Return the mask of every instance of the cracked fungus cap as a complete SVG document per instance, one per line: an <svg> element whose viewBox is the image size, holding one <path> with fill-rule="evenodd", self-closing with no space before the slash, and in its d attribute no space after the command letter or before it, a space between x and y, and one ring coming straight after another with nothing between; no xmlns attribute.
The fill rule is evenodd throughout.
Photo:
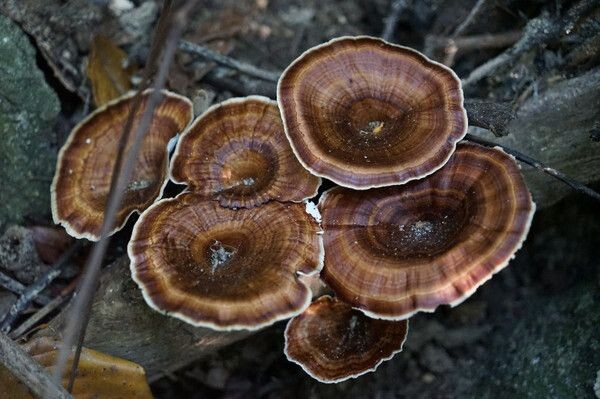
<svg viewBox="0 0 600 399"><path fill-rule="evenodd" d="M183 133L176 150L171 169L171 176L175 182L188 184L191 191L216 199L225 207L252 207L271 200L300 202L316 195L321 179L307 172L296 159L285 136L282 122L276 102L265 97L251 96L242 98L234 98L213 106L201 116Z"/></svg>
<svg viewBox="0 0 600 399"><path fill-rule="evenodd" d="M325 262L322 276L338 297L372 317L390 319L404 319L419 311L434 311L437 306L443 304L457 305L469 296L482 284L507 265L526 237L535 207L515 160L499 149L492 149L473 144L461 143L449 162L443 168L427 178L405 185L362 191L334 188L324 194L319 205L324 232Z"/></svg>
<svg viewBox="0 0 600 399"><path fill-rule="evenodd" d="M288 360L297 363L313 378L326 383L335 383L373 371L384 361L391 359L396 353L400 352L407 335L408 327L408 320L394 321L372 319L353 309L348 304L328 296L323 296L314 302L301 314L290 320L285 331L285 353Z"/></svg>
<svg viewBox="0 0 600 399"><path fill-rule="evenodd" d="M104 213L120 139L131 107L133 103L134 93L130 93L96 110L74 128L59 154L56 170L51 189L51 202L54 221L63 225L69 234L78 238L85 238L95 241L99 239ZM162 191L168 179L168 163L167 144L169 140L189 124L193 116L191 102L186 98L171 92L163 91L163 97L154 114L150 128L142 143L131 181L128 186L117 216L113 233L121 229L131 214L136 211L141 212L162 195ZM147 91L142 94L142 102L135 115L131 133L132 138L138 125L151 91Z"/></svg>
<svg viewBox="0 0 600 399"><path fill-rule="evenodd" d="M148 304L155 309L195 325L208 327L218 330L257 329L300 313L309 305L312 293L299 277L317 272L322 268L323 252L320 227L315 219L307 213L307 204L271 202L252 209L242 208L234 210L220 206L218 202L193 193L183 193L173 199L166 199L159 201L142 214L134 229L128 248L133 278L139 285Z"/></svg>
<svg viewBox="0 0 600 399"><path fill-rule="evenodd" d="M341 37L306 51L285 70L278 83L278 98L287 136L297 157L309 171L346 187L361 189L401 184L430 174L445 164L454 150L457 141L464 137L467 127L467 120L460 80L449 68L430 60L415 50L391 44L380 39L364 37Z"/></svg>

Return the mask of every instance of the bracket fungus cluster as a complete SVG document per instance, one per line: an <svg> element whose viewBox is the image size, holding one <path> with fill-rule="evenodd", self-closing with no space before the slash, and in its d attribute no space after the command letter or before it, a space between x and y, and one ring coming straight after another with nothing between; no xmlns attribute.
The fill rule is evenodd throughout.
<svg viewBox="0 0 600 399"><path fill-rule="evenodd" d="M178 96L166 94L143 148L135 178L116 225L122 225L133 210L144 210L135 226L128 247L132 275L150 307L195 325L221 330L257 329L292 316L285 331L287 357L322 382L337 382L366 373L401 350L408 328L408 317L419 311L434 311L438 305L457 305L507 264L526 237L535 207L515 161L501 150L460 142L468 128L460 81L452 71L413 50L370 37L342 37L306 51L285 70L278 83L278 102L256 96L227 100L208 109L181 134L170 167L170 180L188 186L178 197L159 200L167 171L166 141L189 124L191 104ZM62 151L52 189L54 218L76 237L97 238L118 138L132 98L125 98L93 113L75 129ZM336 297L323 296L310 304L313 293L305 276L321 277ZM329 189L321 197L317 208L308 198L316 197L323 176L342 186Z"/></svg>
<svg viewBox="0 0 600 399"><path fill-rule="evenodd" d="M321 277L337 297L317 299L304 313L290 320L286 332L285 355L321 382L338 382L371 371L401 349L407 329L407 319L417 311L434 311L438 305L457 305L506 265L525 239L535 208L515 160L500 150L467 143L456 144L466 135L467 123L460 81L452 71L413 50L368 37L343 37L306 51L283 72L278 85L278 99L288 139L302 164L314 174L328 178L343 187L335 187L323 193L319 201L325 258Z"/></svg>
<svg viewBox="0 0 600 399"><path fill-rule="evenodd" d="M322 236L318 221L308 211L310 203L299 203L315 195L321 180L309 174L294 157L285 136L276 103L263 97L251 96L228 100L210 108L183 133L177 146L171 168L173 181L187 184L187 190L175 198L161 200L143 213L135 226L128 249L133 277L142 290L146 300L154 309L177 317L192 324L220 330L257 329L301 313L310 303L312 293L299 276L320 272L323 260Z"/></svg>
<svg viewBox="0 0 600 399"><path fill-rule="evenodd" d="M69 234L77 238L86 238L97 242L99 238L119 144L129 114L134 102L134 94L128 94L95 110L73 129L59 154L56 171L51 188L52 215L55 222L63 225ZM162 101L155 110L149 130L143 141L134 171L115 221L113 233L121 229L132 213L142 211L162 196L162 191L168 180L168 163L167 142L190 123L193 115L191 101L184 97L164 90ZM137 126L150 93L148 90L142 94L142 101L133 117L132 132Z"/></svg>

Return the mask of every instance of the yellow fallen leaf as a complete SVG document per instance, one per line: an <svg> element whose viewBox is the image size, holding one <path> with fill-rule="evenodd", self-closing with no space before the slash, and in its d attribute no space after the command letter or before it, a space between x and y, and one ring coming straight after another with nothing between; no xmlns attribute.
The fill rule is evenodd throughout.
<svg viewBox="0 0 600 399"><path fill-rule="evenodd" d="M144 369L138 364L89 349L83 348L81 354L80 361L72 392L74 399L114 399L129 398L152 399L153 397L146 379ZM57 357L58 342L46 337L39 337L23 345L25 350L50 373ZM13 376L7 369L0 365L0 386L7 397L17 399L30 399L34 398L25 386ZM62 379L62 384L65 388L68 383L68 375ZM66 370L71 370L71 357L67 365Z"/></svg>
<svg viewBox="0 0 600 399"><path fill-rule="evenodd" d="M105 37L101 36L96 36L91 45L91 49L87 66L87 75L91 82L94 101L97 108L110 101L121 96L131 89L131 77L137 68L131 66L126 68L125 64L127 56L125 52Z"/></svg>

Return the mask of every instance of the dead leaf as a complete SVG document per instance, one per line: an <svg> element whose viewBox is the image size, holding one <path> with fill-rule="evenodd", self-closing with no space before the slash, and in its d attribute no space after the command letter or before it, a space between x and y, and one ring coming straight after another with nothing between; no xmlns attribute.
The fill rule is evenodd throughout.
<svg viewBox="0 0 600 399"><path fill-rule="evenodd" d="M136 70L135 66L125 66L127 56L125 52L105 37L101 36L96 36L92 43L87 68L87 75L91 82L94 101L97 108L116 98L120 97L131 89L131 77Z"/></svg>
<svg viewBox="0 0 600 399"><path fill-rule="evenodd" d="M149 399L153 397L146 379L144 369L138 364L89 349L83 348L81 354L80 362L72 393L75 399L106 399L129 398ZM38 362L50 372L56 361L58 342L48 337L38 337L23 345L24 349ZM27 388L19 381L4 367L0 364L0 385L3 391L8 394L10 398L21 399L33 399ZM62 385L68 385L68 378L63 378ZM71 358L65 368L70 371L71 365Z"/></svg>
<svg viewBox="0 0 600 399"><path fill-rule="evenodd" d="M33 234L33 238L37 252L41 260L46 264L54 264L67 249L72 245L75 240L61 227L51 227L36 225L29 228Z"/></svg>

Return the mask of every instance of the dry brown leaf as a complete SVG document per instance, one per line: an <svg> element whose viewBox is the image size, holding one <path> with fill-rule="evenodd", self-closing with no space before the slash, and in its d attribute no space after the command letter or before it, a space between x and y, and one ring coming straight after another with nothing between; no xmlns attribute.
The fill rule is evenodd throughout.
<svg viewBox="0 0 600 399"><path fill-rule="evenodd" d="M101 36L96 36L92 43L87 66L87 75L91 82L94 101L97 108L116 98L120 97L131 89L131 77L136 69L134 66L125 67L127 56L125 52L105 37Z"/></svg>
<svg viewBox="0 0 600 399"><path fill-rule="evenodd" d="M152 399L153 397L146 379L144 369L138 364L89 349L83 348L81 354L80 362L72 393L75 399L108 399L129 398ZM57 342L47 337L39 337L23 345L25 350L50 373L57 356ZM0 365L0 386L4 392L8 394L10 398L21 399L33 399L27 388L10 373L7 369ZM62 382L63 386L67 386L69 379L65 377ZM70 371L71 365L70 358L66 369Z"/></svg>

